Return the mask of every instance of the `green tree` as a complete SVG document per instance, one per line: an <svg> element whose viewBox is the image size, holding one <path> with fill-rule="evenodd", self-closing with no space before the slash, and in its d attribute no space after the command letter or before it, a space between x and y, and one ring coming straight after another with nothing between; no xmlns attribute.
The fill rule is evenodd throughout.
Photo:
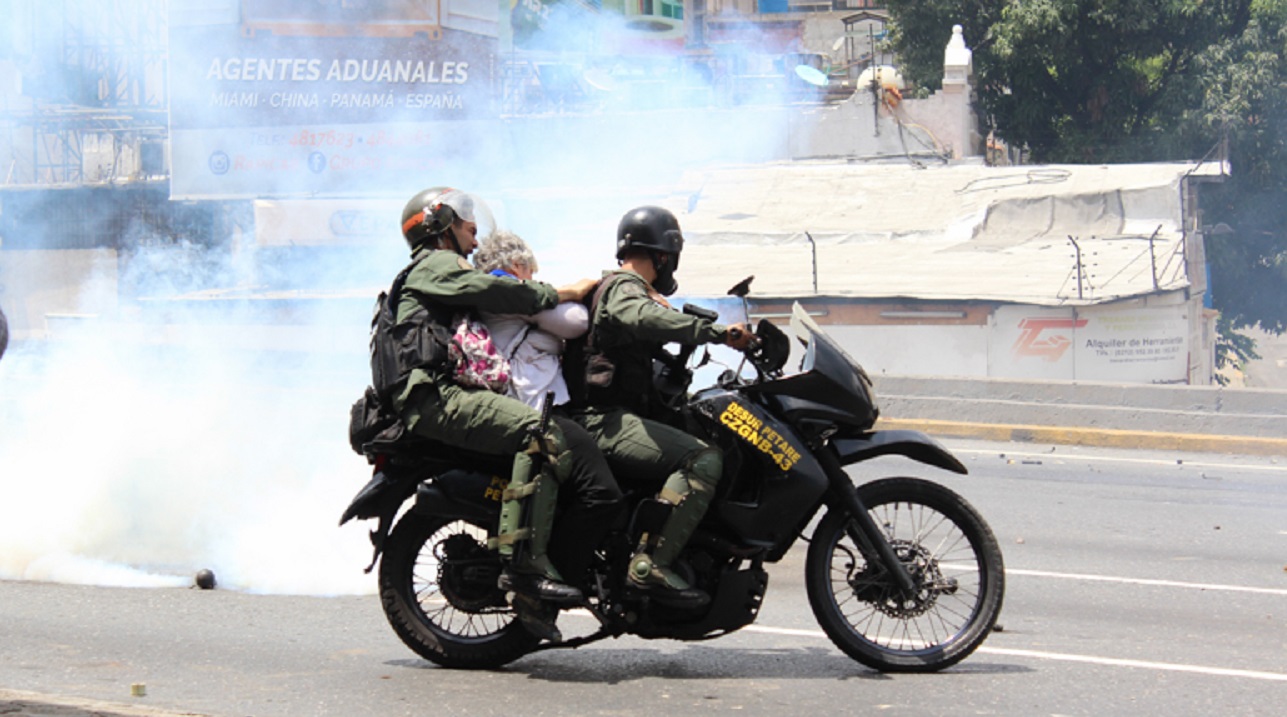
<svg viewBox="0 0 1287 717"><path fill-rule="evenodd" d="M1287 1L1256 2L1253 17L1243 33L1214 44L1200 60L1201 107L1187 114L1178 134L1195 138L1215 128L1226 138L1233 174L1228 182L1204 190L1204 209L1208 224L1225 223L1234 231L1207 237L1215 304L1231 327L1259 325L1268 332L1281 333L1287 328L1287 65L1282 58L1287 49Z"/></svg>
<svg viewBox="0 0 1287 717"><path fill-rule="evenodd" d="M1254 358L1254 344L1235 330L1256 325L1278 334L1287 329L1287 63L1287 0L887 0L892 20L891 42L908 80L933 89L941 84L943 48L954 24L960 24L973 54L978 109L987 128L1012 145L1025 147L1037 162L1119 162L1194 159L1226 151L1233 173L1227 182L1203 189L1204 224L1232 227L1232 233L1208 233L1207 250L1215 308L1221 311L1217 364Z"/></svg>

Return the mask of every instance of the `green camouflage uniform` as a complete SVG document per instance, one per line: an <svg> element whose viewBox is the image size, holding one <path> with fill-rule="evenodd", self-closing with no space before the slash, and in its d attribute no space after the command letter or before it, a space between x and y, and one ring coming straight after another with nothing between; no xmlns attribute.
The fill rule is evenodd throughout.
<svg viewBox="0 0 1287 717"><path fill-rule="evenodd" d="M425 438L483 453L516 456L510 483L504 494L497 546L505 556L514 555L517 570L563 581L546 554L563 564L584 565L585 556L601 536L619 502L620 493L607 465L587 436L583 448L575 451L582 431L566 418L555 418L541 437L534 439L541 415L523 402L488 390L462 387L439 368L416 368L409 373L405 385L395 389L394 407L410 431ZM413 254L416 259L429 252L409 273L399 297L398 322L406 321L421 302L440 318L467 312L532 315L555 306L559 302L556 288L538 281L517 281L480 272L453 251L420 249ZM568 511L557 535L553 535L555 506L561 503ZM514 543L528 539L529 549L514 553ZM570 486L559 501L559 485ZM533 474L543 458L546 468ZM524 505L528 505L527 521L523 520Z"/></svg>
<svg viewBox="0 0 1287 717"><path fill-rule="evenodd" d="M595 347L613 362L614 371L611 385L605 388L585 386L582 368L568 366L568 383L574 394L574 418L595 438L619 484L626 487L645 486L652 490L660 484L659 498L675 506L656 537L655 545L631 561L631 578L637 581L682 589L690 587L668 568L703 517L722 471L722 453L701 440L667 424L648 418L657 408L658 398L653 387L653 354L669 342L696 344L723 343L728 333L725 326L672 309L651 298L649 284L635 272L620 270L605 273L604 281L610 281L591 317Z"/></svg>
<svg viewBox="0 0 1287 717"><path fill-rule="evenodd" d="M413 370L394 398L394 407L410 430L424 437L484 453L504 454L517 452L526 446L530 430L538 423L539 415L521 402L489 391L457 386L451 377L433 369L418 368ZM558 296L555 287L536 281L513 281L477 271L462 257L452 251L419 249L413 257L429 252L408 275L398 305L398 321L403 322L421 301L459 312L487 312L531 315L558 305Z"/></svg>

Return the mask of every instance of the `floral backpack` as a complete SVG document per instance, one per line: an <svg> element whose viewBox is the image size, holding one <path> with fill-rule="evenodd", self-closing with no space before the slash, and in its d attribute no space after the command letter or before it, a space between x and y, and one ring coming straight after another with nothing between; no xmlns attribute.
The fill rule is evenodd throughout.
<svg viewBox="0 0 1287 717"><path fill-rule="evenodd" d="M453 366L453 377L456 383L463 386L487 389L502 394L506 392L510 379L510 368L508 360L496 347L486 326L480 321L468 315L462 315L455 320L452 339L448 347L449 365Z"/></svg>

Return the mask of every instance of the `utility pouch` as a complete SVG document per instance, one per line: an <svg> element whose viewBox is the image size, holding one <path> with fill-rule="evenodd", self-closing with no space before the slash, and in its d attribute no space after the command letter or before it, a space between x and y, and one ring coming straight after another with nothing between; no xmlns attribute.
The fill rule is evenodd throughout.
<svg viewBox="0 0 1287 717"><path fill-rule="evenodd" d="M398 443L406 434L405 426L399 418L381 402L374 388L367 387L362 397L353 404L350 411L349 439L352 450L360 455L366 455L371 449Z"/></svg>
<svg viewBox="0 0 1287 717"><path fill-rule="evenodd" d="M613 385L616 372L616 366L612 359L606 356L598 344L595 318L601 299L609 287L618 279L620 275L613 275L601 280L591 296L587 307L591 324L585 338L583 353L585 362L584 385L586 389L606 389Z"/></svg>
<svg viewBox="0 0 1287 717"><path fill-rule="evenodd" d="M595 388L604 389L612 386L616 368L611 359L600 353L595 353L587 356L585 366L585 385L589 388Z"/></svg>

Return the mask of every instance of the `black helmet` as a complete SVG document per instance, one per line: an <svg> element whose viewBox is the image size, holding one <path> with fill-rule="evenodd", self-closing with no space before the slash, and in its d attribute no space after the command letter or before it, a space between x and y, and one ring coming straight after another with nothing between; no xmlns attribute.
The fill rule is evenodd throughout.
<svg viewBox="0 0 1287 717"><path fill-rule="evenodd" d="M419 192L408 201L402 212L402 233L412 250L427 242L434 242L458 219L479 224L479 240L485 238L495 226L490 210L481 200L465 192L448 187L433 187Z"/></svg>
<svg viewBox="0 0 1287 717"><path fill-rule="evenodd" d="M677 218L669 210L654 206L643 206L631 210L624 215L618 226L616 258L621 261L630 250L641 249L648 250L658 277L653 283L654 288L664 295L670 296L678 288L673 273L678 267L683 245L683 238ZM662 253L666 255L667 259L660 258Z"/></svg>

